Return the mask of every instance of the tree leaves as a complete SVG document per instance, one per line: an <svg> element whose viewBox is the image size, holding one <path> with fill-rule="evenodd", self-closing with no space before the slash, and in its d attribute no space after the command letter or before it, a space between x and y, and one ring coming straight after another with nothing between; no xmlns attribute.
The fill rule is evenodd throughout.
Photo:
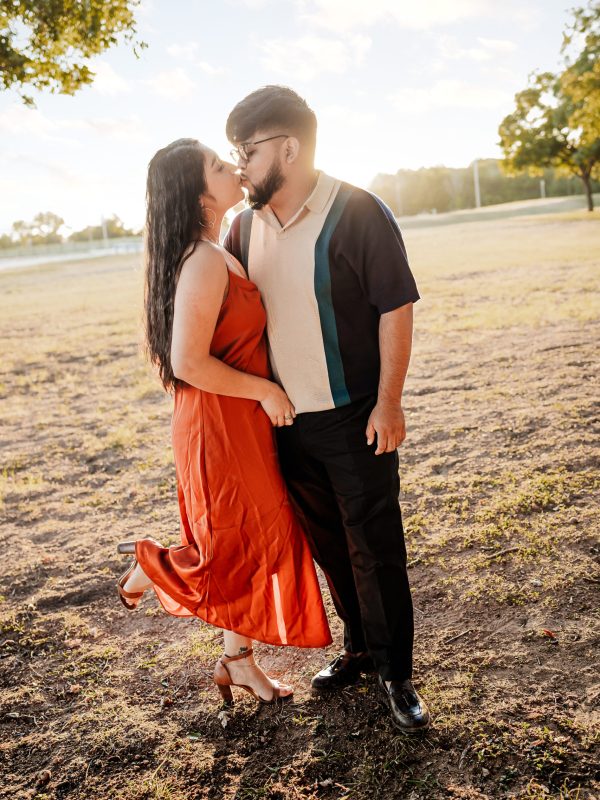
<svg viewBox="0 0 600 800"><path fill-rule="evenodd" d="M556 167L578 175L583 181L588 199L588 209L593 210L590 182L591 175L599 173L600 150L600 3L591 1L586 9L575 9L572 23L564 36L563 49L565 68L560 74L534 73L530 78L529 85L515 96L515 111L504 118L499 128L500 142L505 154L505 167L510 173L525 170L540 172L542 167ZM583 38L584 47L572 62L566 53L575 39L574 33Z"/></svg>
<svg viewBox="0 0 600 800"><path fill-rule="evenodd" d="M118 43L120 37L132 44L135 56L148 45L136 39L134 11L141 0L26 0L0 0L0 89L17 89L25 105L34 106L33 98L24 92L29 88L71 95L84 86L92 83L95 76L85 61Z"/></svg>

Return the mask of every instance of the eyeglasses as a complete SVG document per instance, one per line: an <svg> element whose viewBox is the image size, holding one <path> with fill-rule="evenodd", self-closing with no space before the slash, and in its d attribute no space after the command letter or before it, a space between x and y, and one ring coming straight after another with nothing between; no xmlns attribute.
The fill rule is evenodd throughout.
<svg viewBox="0 0 600 800"><path fill-rule="evenodd" d="M288 138L289 134L278 134L258 141L241 143L235 148L230 151L230 154L235 163L239 165L241 161L248 162L252 153L248 153L248 148L259 144L268 141L279 138Z"/></svg>

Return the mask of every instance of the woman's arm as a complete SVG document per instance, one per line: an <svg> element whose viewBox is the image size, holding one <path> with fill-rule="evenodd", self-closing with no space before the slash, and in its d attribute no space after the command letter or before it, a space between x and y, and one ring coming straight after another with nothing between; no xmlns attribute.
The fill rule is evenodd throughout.
<svg viewBox="0 0 600 800"><path fill-rule="evenodd" d="M292 405L284 391L275 382L234 369L210 354L210 348L217 321L228 284L228 270L222 254L219 249L208 243L201 243L183 265L175 295L173 331L171 349L171 363L175 377L191 385L208 392L234 397L247 398L259 401L274 424L279 426L291 422L284 417L296 415Z"/></svg>

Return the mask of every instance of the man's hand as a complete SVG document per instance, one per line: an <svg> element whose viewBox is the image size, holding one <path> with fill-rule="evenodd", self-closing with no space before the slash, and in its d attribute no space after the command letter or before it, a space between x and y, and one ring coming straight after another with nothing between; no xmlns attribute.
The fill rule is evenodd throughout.
<svg viewBox="0 0 600 800"><path fill-rule="evenodd" d="M366 428L367 445L371 445L377 435L377 447L375 455L379 455L385 452L393 452L404 440L406 435L404 413L400 404L385 404L378 402L371 413Z"/></svg>

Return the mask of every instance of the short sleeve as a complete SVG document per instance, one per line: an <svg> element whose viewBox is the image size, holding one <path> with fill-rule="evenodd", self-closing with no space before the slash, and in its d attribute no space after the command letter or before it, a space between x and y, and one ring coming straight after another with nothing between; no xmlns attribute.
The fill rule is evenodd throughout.
<svg viewBox="0 0 600 800"><path fill-rule="evenodd" d="M400 230L392 212L382 200L373 194L356 188L349 198L336 228L332 243L356 273L361 286L370 304L383 314L419 299L419 295L414 277L409 266L406 250Z"/></svg>

